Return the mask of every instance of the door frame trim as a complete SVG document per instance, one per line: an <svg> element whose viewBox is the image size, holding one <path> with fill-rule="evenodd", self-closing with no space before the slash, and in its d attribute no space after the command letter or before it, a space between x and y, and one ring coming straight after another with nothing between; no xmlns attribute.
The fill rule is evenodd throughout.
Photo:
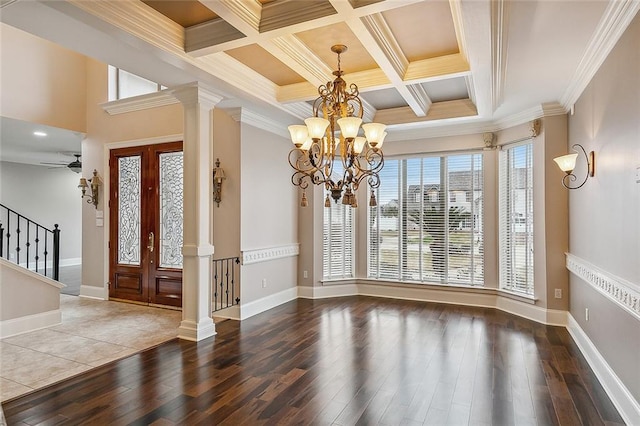
<svg viewBox="0 0 640 426"><path fill-rule="evenodd" d="M115 149L166 143L170 142L183 141L184 137L183 133L148 138L111 142L103 144L103 184L102 189L104 196L104 202L102 207L104 216L103 239L103 288L104 300L109 300L109 251L110 229L110 210L108 206L110 195L110 173L109 162L111 150Z"/></svg>

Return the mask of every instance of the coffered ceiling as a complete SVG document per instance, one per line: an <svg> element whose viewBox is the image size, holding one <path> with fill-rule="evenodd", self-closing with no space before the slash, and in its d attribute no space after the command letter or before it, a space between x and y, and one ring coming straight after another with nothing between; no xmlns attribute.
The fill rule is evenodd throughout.
<svg viewBox="0 0 640 426"><path fill-rule="evenodd" d="M566 114L640 7L636 0L595 1L419 0L129 0L113 1L60 0L56 1L5 1L1 20L167 86L199 80L219 91L228 103L247 106L282 126L310 115L309 102L317 96L317 87L332 79L338 58L330 49L335 43L349 46L340 59L347 83L356 83L365 102L365 119L386 123L396 134L389 139L495 130L547 115Z"/></svg>

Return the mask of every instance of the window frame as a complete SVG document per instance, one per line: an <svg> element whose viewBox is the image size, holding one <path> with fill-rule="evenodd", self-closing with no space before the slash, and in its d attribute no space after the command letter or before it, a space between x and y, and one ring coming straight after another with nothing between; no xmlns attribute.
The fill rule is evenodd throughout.
<svg viewBox="0 0 640 426"><path fill-rule="evenodd" d="M486 288L484 249L485 241L484 218L484 196L485 186L484 182L485 166L484 152L479 150L470 150L459 152L422 154L387 157L385 161L387 166L393 161L397 161L398 177L398 189L389 196L399 200L398 216L396 220L398 244L397 253L392 256L397 262L388 273L381 268L381 249L373 246L373 241L381 241L381 225L384 207L381 203L380 189L375 190L379 206L368 208L366 232L366 277L372 280L401 282L411 284L433 284L451 286L468 286L476 288ZM470 156L469 161L471 179L468 191L474 196L479 193L479 211L475 208L476 200L470 201L468 213L472 216L462 223L462 227L451 228L449 220L449 209L455 205L446 194L450 192L448 175L455 170L449 168L447 160L464 156ZM439 266L444 273L439 281L426 277L434 271L423 266L423 252L431 245L424 242L429 236L424 224L425 208L434 203L443 204L444 230L444 266ZM453 277L449 270L449 265L452 255L452 244L449 239L453 234L469 232L470 247L468 257L471 271L467 280ZM407 259L410 255L407 247L409 239L409 223L407 210L409 205L416 200L416 194L420 194L419 206L413 205L413 209L418 208L420 213L418 248L418 279L411 278ZM425 159L439 158L441 178L437 185L431 184L422 176ZM416 182L407 183L407 160L420 160L420 189L418 193L410 193ZM465 223L471 223L471 228L465 228Z"/></svg>

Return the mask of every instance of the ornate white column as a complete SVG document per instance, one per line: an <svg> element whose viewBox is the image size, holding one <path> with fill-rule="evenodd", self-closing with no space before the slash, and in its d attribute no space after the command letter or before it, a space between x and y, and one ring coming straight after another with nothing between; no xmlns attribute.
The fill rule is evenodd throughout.
<svg viewBox="0 0 640 426"><path fill-rule="evenodd" d="M182 319L178 332L178 337L187 340L198 341L216 334L215 327L211 314L212 293L210 277L211 259L214 249L210 239L211 232L212 180L210 160L213 141L213 108L223 98L200 84L195 83L176 88L173 95L183 104L184 114L184 139L183 143L184 161L184 181L183 270Z"/></svg>

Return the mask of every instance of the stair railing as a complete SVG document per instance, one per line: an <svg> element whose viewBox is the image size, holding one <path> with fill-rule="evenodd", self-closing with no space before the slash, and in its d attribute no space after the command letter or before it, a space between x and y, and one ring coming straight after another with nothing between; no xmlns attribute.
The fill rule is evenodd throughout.
<svg viewBox="0 0 640 426"><path fill-rule="evenodd" d="M240 261L239 257L229 257L231 258L217 259L213 259L213 281L212 285L213 295L213 303L212 310L213 312L228 308L239 304L240 300L239 295L239 267Z"/></svg>
<svg viewBox="0 0 640 426"><path fill-rule="evenodd" d="M60 230L57 223L53 229L49 229L37 223L9 208L0 203L0 256L12 262L55 280L59 280L60 252Z"/></svg>

